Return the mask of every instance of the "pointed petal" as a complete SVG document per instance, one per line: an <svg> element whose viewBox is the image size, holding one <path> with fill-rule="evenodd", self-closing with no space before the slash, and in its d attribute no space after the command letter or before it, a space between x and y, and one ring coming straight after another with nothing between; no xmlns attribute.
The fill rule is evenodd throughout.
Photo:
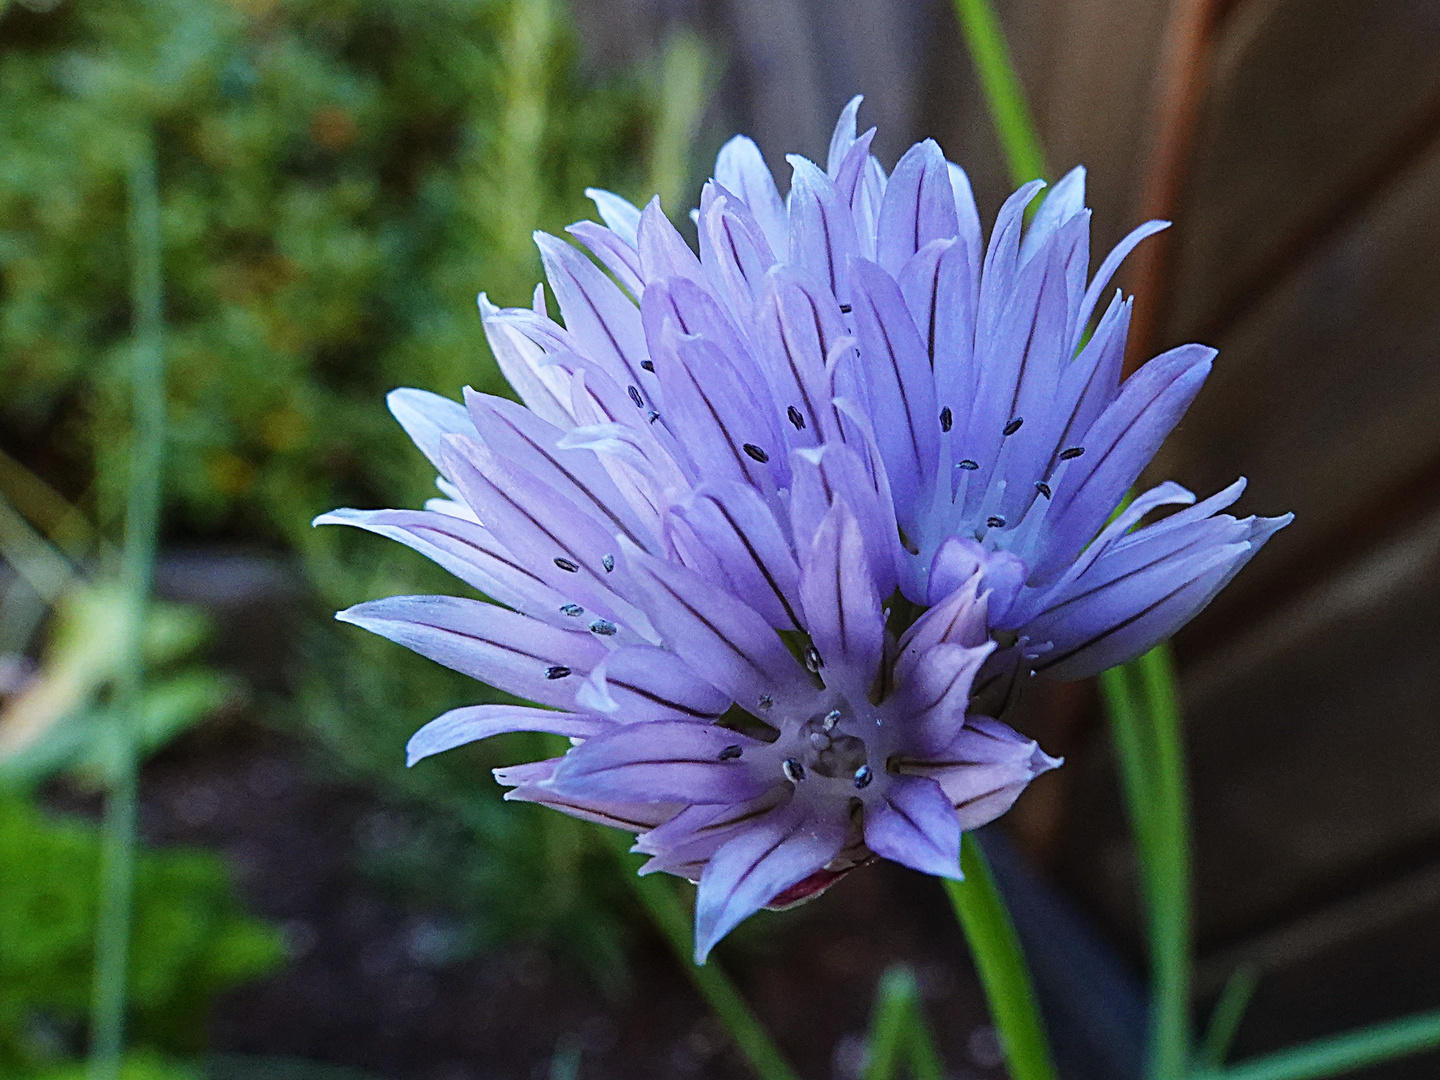
<svg viewBox="0 0 1440 1080"><path fill-rule="evenodd" d="M484 333L500 370L521 401L539 416L558 427L566 428L574 423L567 394L568 376L541 347L481 293L478 302Z"/></svg>
<svg viewBox="0 0 1440 1080"><path fill-rule="evenodd" d="M1008 810L1033 778L1060 765L1063 761L1045 754L1033 740L1027 740L1005 725L986 717L971 716L950 746L929 761L904 761L898 766L903 773L930 777L939 783L947 799L954 806L960 830L970 831L990 822Z"/></svg>
<svg viewBox="0 0 1440 1080"><path fill-rule="evenodd" d="M812 163L796 154L787 158L794 169L788 207L790 223L788 252L790 260L827 287L840 303L849 303L849 288L846 272L849 257L858 253L856 232L849 206L841 200L831 180Z"/></svg>
<svg viewBox="0 0 1440 1080"><path fill-rule="evenodd" d="M644 609L668 647L706 680L748 709L768 694L776 701L807 691L814 685L774 631L753 608L684 567L649 556L629 546L624 555L636 585L644 595Z"/></svg>
<svg viewBox="0 0 1440 1080"><path fill-rule="evenodd" d="M519 706L488 704L450 710L420 728L407 743L407 766L412 766L426 757L498 734L513 732L539 732L577 738L595 736L614 727L614 721L580 714Z"/></svg>
<svg viewBox="0 0 1440 1080"><path fill-rule="evenodd" d="M766 745L725 728L688 721L654 721L621 726L589 739L567 752L545 785L560 795L590 799L621 799L632 802L706 804L730 804L754 798L775 787L778 772L753 766L745 757Z"/></svg>
<svg viewBox="0 0 1440 1080"><path fill-rule="evenodd" d="M854 696L865 697L874 683L884 651L886 619L874 585L860 524L844 500L837 499L821 522L801 563L800 594L804 604L805 626L823 662L822 679Z"/></svg>
<svg viewBox="0 0 1440 1080"><path fill-rule="evenodd" d="M654 196L641 214L637 237L642 279L647 283L668 278L683 277L701 283L707 283L698 258L685 242L661 208L659 197Z"/></svg>
<svg viewBox="0 0 1440 1080"><path fill-rule="evenodd" d="M337 524L354 526L397 541L430 558L445 569L499 603L535 618L563 627L568 619L562 608L568 603L566 597L515 561L508 551L482 526L462 518L431 511L338 509L315 518L314 525Z"/></svg>
<svg viewBox="0 0 1440 1080"><path fill-rule="evenodd" d="M775 810L721 847L708 863L701 878L696 904L696 962L702 964L715 944L733 928L786 889L824 867L845 845L847 828L844 818L814 815L792 802Z"/></svg>
<svg viewBox="0 0 1440 1080"><path fill-rule="evenodd" d="M953 806L936 781L919 775L889 778L883 799L867 801L865 812L864 832L866 845L878 855L925 873L957 880L962 878L959 863L961 830Z"/></svg>
<svg viewBox="0 0 1440 1080"><path fill-rule="evenodd" d="M653 378L641 366L647 357L638 308L600 270L576 248L554 236L537 231L535 238L550 286L559 303L567 330L586 358L599 364L616 382L637 384L644 391L654 393Z"/></svg>
<svg viewBox="0 0 1440 1080"><path fill-rule="evenodd" d="M858 110L863 100L863 95L857 94L849 100L839 115L833 130L827 157L827 172L833 179L851 146L856 140Z"/></svg>
<svg viewBox="0 0 1440 1080"><path fill-rule="evenodd" d="M387 396L387 404L392 414L416 445L439 471L443 471L440 460L440 443L445 434L459 434L474 435L474 427L463 405L452 400L427 391L410 388L392 390Z"/></svg>
<svg viewBox="0 0 1440 1080"><path fill-rule="evenodd" d="M954 189L943 153L932 138L913 145L901 158L888 181L880 208L876 253L879 266L896 276L913 254L932 240L956 237L958 230Z"/></svg>
<svg viewBox="0 0 1440 1080"><path fill-rule="evenodd" d="M1091 282L1083 299L1076 328L1077 334L1082 334L1099 299L1110 280L1128 254L1145 239L1169 227L1170 222L1152 219L1133 230L1106 256Z"/></svg>
<svg viewBox="0 0 1440 1080"><path fill-rule="evenodd" d="M1022 265L1037 253L1044 244L1069 220L1084 210L1086 169L1082 166L1076 166L1052 187L1036 212L1022 242L1019 258Z"/></svg>
<svg viewBox="0 0 1440 1080"><path fill-rule="evenodd" d="M789 230L786 207L780 196L773 177L755 143L747 137L736 135L723 146L716 160L715 178L721 185L744 201L760 225L773 252L782 253L788 249Z"/></svg>
<svg viewBox="0 0 1440 1080"><path fill-rule="evenodd" d="M775 629L800 630L800 571L787 540L766 503L752 487L738 483L721 481L703 486L676 509L708 546L735 595L744 597Z"/></svg>
<svg viewBox="0 0 1440 1080"><path fill-rule="evenodd" d="M839 423L832 406L825 361L846 332L835 297L807 275L789 266L777 266L769 272L755 311L753 330L757 359L764 372L776 407L786 414L782 429L790 446L807 446L839 438Z"/></svg>
<svg viewBox="0 0 1440 1080"><path fill-rule="evenodd" d="M1043 578L1054 567L1071 560L1100 527L1178 422L1209 374L1216 351L1200 345L1183 345L1151 360L1125 381L1117 398L1100 416L1083 438L1084 455L1075 460L1054 494L1048 520L1051 535L1068 542L1053 545L1036 573Z"/></svg>
<svg viewBox="0 0 1440 1080"><path fill-rule="evenodd" d="M559 708L573 707L576 684L606 653L604 646L586 634L557 629L492 604L449 596L398 596L359 604L336 614L338 621L351 623L404 646L443 665L522 698Z"/></svg>
<svg viewBox="0 0 1440 1080"><path fill-rule="evenodd" d="M909 315L899 287L891 276L869 260L854 260L850 266L854 287L854 318L868 385L872 421L886 469L899 522L913 538L918 533L920 513L927 509L937 473L941 428L927 349Z"/></svg>
<svg viewBox="0 0 1440 1080"><path fill-rule="evenodd" d="M631 248L637 247L637 231L642 211L627 200L606 190L595 188L586 188L585 195L594 202L603 222L621 240Z"/></svg>
<svg viewBox="0 0 1440 1080"><path fill-rule="evenodd" d="M639 297L644 288L639 254L634 247L626 243L612 230L588 221L581 221L566 227L566 231L582 242L634 297Z"/></svg>

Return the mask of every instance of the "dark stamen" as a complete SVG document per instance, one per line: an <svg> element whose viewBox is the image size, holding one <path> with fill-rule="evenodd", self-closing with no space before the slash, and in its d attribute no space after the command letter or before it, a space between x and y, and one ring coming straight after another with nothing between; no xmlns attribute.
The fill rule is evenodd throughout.
<svg viewBox="0 0 1440 1080"><path fill-rule="evenodd" d="M606 554L602 560L602 565L607 573L613 571L615 564L615 560L613 554Z"/></svg>
<svg viewBox="0 0 1440 1080"><path fill-rule="evenodd" d="M769 461L768 453L760 447L750 443L745 443L742 448L748 456L757 462L761 463L765 463Z"/></svg>
<svg viewBox="0 0 1440 1080"><path fill-rule="evenodd" d="M853 773L854 786L858 789L864 789L873 781L873 773L871 769L868 765L863 765Z"/></svg>
<svg viewBox="0 0 1440 1080"><path fill-rule="evenodd" d="M657 411L651 410L648 414L647 420L648 418L649 423L653 424L659 419L660 415Z"/></svg>
<svg viewBox="0 0 1440 1080"><path fill-rule="evenodd" d="M553 561L558 568L564 571L574 573L578 572L579 566L572 561L568 559L560 557L555 557Z"/></svg>
<svg viewBox="0 0 1440 1080"><path fill-rule="evenodd" d="M957 466L963 470L970 471L978 470L979 466L976 462L970 459L962 459Z"/></svg>
<svg viewBox="0 0 1440 1080"><path fill-rule="evenodd" d="M567 616L572 617L580 617L584 612L584 608L578 604L572 603L566 603L560 607L560 611Z"/></svg>
<svg viewBox="0 0 1440 1080"><path fill-rule="evenodd" d="M991 528L1004 528L1006 524L1005 518L998 515L987 518L987 526Z"/></svg>
<svg viewBox="0 0 1440 1080"><path fill-rule="evenodd" d="M590 631L600 636L612 636L616 634L618 629L615 623L603 618L599 618L591 622L589 626Z"/></svg>
<svg viewBox="0 0 1440 1080"><path fill-rule="evenodd" d="M653 362L648 359L641 361L641 365L642 369L653 373L655 369Z"/></svg>
<svg viewBox="0 0 1440 1080"><path fill-rule="evenodd" d="M798 409L792 404L787 410L788 419L797 430L803 430L805 427L805 421L804 417Z"/></svg>
<svg viewBox="0 0 1440 1080"><path fill-rule="evenodd" d="M803 781L805 777L805 770L803 765L798 759L792 758L788 758L782 764L782 770L787 779L797 784Z"/></svg>
<svg viewBox="0 0 1440 1080"><path fill-rule="evenodd" d="M1059 455L1060 460L1071 460L1082 456L1085 448L1076 446L1062 451Z"/></svg>
<svg viewBox="0 0 1440 1080"><path fill-rule="evenodd" d="M807 669L816 674L824 665L823 659L818 650L814 645L808 645L805 650L804 655L804 661Z"/></svg>
<svg viewBox="0 0 1440 1080"><path fill-rule="evenodd" d="M738 759L742 756L743 750L741 746L732 744L721 750L718 756L719 761L726 761Z"/></svg>
<svg viewBox="0 0 1440 1080"><path fill-rule="evenodd" d="M851 313L852 309L852 305L846 304L840 304L840 310L843 314L847 314Z"/></svg>
<svg viewBox="0 0 1440 1080"><path fill-rule="evenodd" d="M1052 492L1050 487L1045 482L1036 482L1035 487L1039 493L1048 499L1052 497Z"/></svg>
<svg viewBox="0 0 1440 1080"><path fill-rule="evenodd" d="M953 424L953 416L951 408L945 405L940 412L939 417L942 432L949 432Z"/></svg>
<svg viewBox="0 0 1440 1080"><path fill-rule="evenodd" d="M773 708L773 700L772 696L768 694L764 694L759 698L758 707L763 711L768 711Z"/></svg>
<svg viewBox="0 0 1440 1080"><path fill-rule="evenodd" d="M637 408L643 408L643 399L638 388L632 385L628 387L628 392L631 400Z"/></svg>
<svg viewBox="0 0 1440 1080"><path fill-rule="evenodd" d="M1024 422L1022 417L1016 417L1006 424L1003 430L1003 435L1007 437L1012 435L1020 430Z"/></svg>
<svg viewBox="0 0 1440 1080"><path fill-rule="evenodd" d="M547 668L545 675L548 680L555 680L567 677L571 674L571 668L560 665L556 665Z"/></svg>

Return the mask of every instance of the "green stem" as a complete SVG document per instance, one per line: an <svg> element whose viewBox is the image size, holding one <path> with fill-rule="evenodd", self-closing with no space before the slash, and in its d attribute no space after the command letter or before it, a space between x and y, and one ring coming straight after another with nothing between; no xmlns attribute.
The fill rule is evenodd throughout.
<svg viewBox="0 0 1440 1080"><path fill-rule="evenodd" d="M1339 1075L1403 1055L1440 1047L1440 1010L1376 1025L1315 1042L1290 1050L1250 1060L1225 1069L1203 1070L1191 1074L1191 1080L1312 1080Z"/></svg>
<svg viewBox="0 0 1440 1080"><path fill-rule="evenodd" d="M962 836L961 867L965 880L944 883L966 937L995 1023L1012 1080L1058 1080L1020 942L982 851L970 833Z"/></svg>
<svg viewBox="0 0 1440 1080"><path fill-rule="evenodd" d="M944 1070L924 1018L917 984L913 972L905 965L895 965L885 971L881 978L867 1042L868 1057L863 1080L893 1080L902 1061L908 1062L914 1080L943 1080Z"/></svg>
<svg viewBox="0 0 1440 1080"><path fill-rule="evenodd" d="M159 522L165 418L163 355L163 297L159 198L153 142L146 140L129 173L130 235L132 258L131 293L135 336L132 351L133 434L121 577L128 610L127 638L116 689L117 719L109 731L109 789L102 832L102 854L92 1007L90 1080L117 1080L124 1052L126 999L135 855L135 824L138 786L134 715L140 704L144 675L143 632L153 576Z"/></svg>
<svg viewBox="0 0 1440 1080"><path fill-rule="evenodd" d="M1003 29L989 0L953 0L968 51L983 89L996 131L1009 166L1012 181L1018 187L1047 173L1043 150L1025 100L1024 91L1012 62Z"/></svg>
<svg viewBox="0 0 1440 1080"><path fill-rule="evenodd" d="M629 836L614 830L607 830L622 866L642 904L673 949L679 962L695 986L727 1029L755 1073L762 1080L799 1080L797 1075L713 956L704 967L694 964L691 920L676 894L672 882L660 874L641 876L634 874L633 860L628 856Z"/></svg>
<svg viewBox="0 0 1440 1080"><path fill-rule="evenodd" d="M1102 674L1101 687L1110 716L1132 831L1136 839L1146 910L1152 990L1148 1076L1155 1080L1181 1080L1188 1071L1191 1043L1189 1006L1191 978L1191 872L1188 803L1180 710L1169 645L1160 645L1137 660Z"/></svg>
<svg viewBox="0 0 1440 1080"><path fill-rule="evenodd" d="M1241 966L1232 973L1213 1009L1200 1052L1199 1060L1202 1067L1213 1069L1221 1068L1237 1033L1245 1011L1259 982L1259 971L1253 967Z"/></svg>

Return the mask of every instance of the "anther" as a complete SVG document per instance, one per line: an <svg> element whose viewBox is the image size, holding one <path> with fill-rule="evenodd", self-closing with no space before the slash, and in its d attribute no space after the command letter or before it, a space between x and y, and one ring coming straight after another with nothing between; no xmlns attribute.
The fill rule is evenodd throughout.
<svg viewBox="0 0 1440 1080"><path fill-rule="evenodd" d="M651 410L647 415L648 422L652 424L656 422L660 416L659 411Z"/></svg>
<svg viewBox="0 0 1440 1080"><path fill-rule="evenodd" d="M824 731L829 732L836 726L842 715L840 709L833 709L822 719L822 727Z"/></svg>
<svg viewBox="0 0 1440 1080"><path fill-rule="evenodd" d="M602 560L603 569L607 572L611 572L614 570L615 562L614 556L611 554L606 554Z"/></svg>
<svg viewBox="0 0 1440 1080"><path fill-rule="evenodd" d="M947 405L941 409L939 416L939 420L942 432L949 432L953 424L953 416L951 408Z"/></svg>
<svg viewBox="0 0 1440 1080"><path fill-rule="evenodd" d="M793 404L787 408L787 416L794 427L798 430L802 430L806 427L804 416Z"/></svg>
<svg viewBox="0 0 1440 1080"><path fill-rule="evenodd" d="M560 607L560 611L567 616L572 617L580 617L584 612L584 608L578 604L572 603L566 603Z"/></svg>
<svg viewBox="0 0 1440 1080"><path fill-rule="evenodd" d="M721 761L728 761L738 759L743 755L743 749L740 745L732 744L721 750L717 758Z"/></svg>
<svg viewBox="0 0 1440 1080"><path fill-rule="evenodd" d="M1007 423L1003 430L1003 435L1007 437L1012 435L1020 430L1024 422L1023 418L1017 417Z"/></svg>
<svg viewBox="0 0 1440 1080"><path fill-rule="evenodd" d="M545 675L548 680L555 680L567 677L572 673L569 667L561 665L547 667Z"/></svg>
<svg viewBox="0 0 1440 1080"><path fill-rule="evenodd" d="M1036 482L1035 487L1039 493L1048 499L1052 497L1052 492L1050 486L1044 482Z"/></svg>
<svg viewBox="0 0 1440 1080"><path fill-rule="evenodd" d="M768 711L773 708L773 697L769 694L763 694L758 701L758 707L763 711Z"/></svg>
<svg viewBox="0 0 1440 1080"><path fill-rule="evenodd" d="M576 563L568 559L561 557L555 557L553 561L558 568L564 571L574 573L578 572L579 568Z"/></svg>
<svg viewBox="0 0 1440 1080"><path fill-rule="evenodd" d="M755 461L763 464L769 461L768 453L760 447L750 443L745 443L742 448L746 454Z"/></svg>
<svg viewBox="0 0 1440 1080"><path fill-rule="evenodd" d="M857 769L853 775L854 786L858 789L863 789L869 786L873 779L873 773L871 769L868 765L863 765Z"/></svg>
<svg viewBox="0 0 1440 1080"><path fill-rule="evenodd" d="M840 310L842 314L847 314L851 313L852 309L852 305L846 304L840 304Z"/></svg>
<svg viewBox="0 0 1440 1080"><path fill-rule="evenodd" d="M797 758L788 758L783 761L782 770L787 779L793 783L797 784L803 781L805 777L805 770L803 765Z"/></svg>
<svg viewBox="0 0 1440 1080"><path fill-rule="evenodd" d="M588 629L593 633L600 636L612 636L616 634L618 629L616 624L606 619L600 618L591 622Z"/></svg>
<svg viewBox="0 0 1440 1080"><path fill-rule="evenodd" d="M1070 460L1081 457L1085 451L1083 447L1076 446L1066 449L1059 454L1060 460Z"/></svg>
<svg viewBox="0 0 1440 1080"><path fill-rule="evenodd" d="M1004 528L1006 524L1006 519L998 514L987 518L987 526L991 528Z"/></svg>
<svg viewBox="0 0 1440 1080"><path fill-rule="evenodd" d="M970 471L978 470L978 463L970 459L963 459L958 463L958 467L963 470Z"/></svg>
<svg viewBox="0 0 1440 1080"><path fill-rule="evenodd" d="M810 672L817 673L824 665L823 659L818 650L814 645L808 645L805 650L804 655L804 659L805 665Z"/></svg>
<svg viewBox="0 0 1440 1080"><path fill-rule="evenodd" d="M636 386L632 385L628 387L629 397L637 408L643 408L643 399L639 390Z"/></svg>
<svg viewBox="0 0 1440 1080"><path fill-rule="evenodd" d="M649 359L641 361L641 365L642 369L654 373L655 369L653 362Z"/></svg>

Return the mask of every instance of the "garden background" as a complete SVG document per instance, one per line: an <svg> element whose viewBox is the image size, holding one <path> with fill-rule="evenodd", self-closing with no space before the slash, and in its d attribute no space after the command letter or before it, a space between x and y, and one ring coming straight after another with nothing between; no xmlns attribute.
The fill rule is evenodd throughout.
<svg viewBox="0 0 1440 1080"><path fill-rule="evenodd" d="M89 1005L106 732L124 675L114 574L134 449L127 368L135 348L129 161L153 140L158 181L168 419L157 611L149 626L132 996L136 1071L279 1079L362 1074L414 1078L746 1076L745 1067L630 890L622 863L589 826L500 801L487 769L528 755L515 736L403 769L403 740L427 718L477 695L473 683L328 620L334 608L384 594L447 588L445 577L409 552L307 523L330 506L418 505L433 478L380 404L391 386L499 388L473 295L522 304L540 275L529 233L590 215L586 185L661 198L679 222L724 137L746 130L779 167L787 150L821 156L838 107L861 91L882 159L929 134L970 171L985 216L997 209L1010 179L950 5L939 0L485 0L33 0L0 4L0 1013L0 1071L28 1076L72 1070ZM1150 215L1177 223L1133 258L1123 284L1139 293L1133 358L1194 338L1222 349L1214 377L1154 468L1200 491L1249 475L1245 509L1298 519L1176 643L1191 759L1196 852L1197 1016L1237 968L1259 977L1235 1045L1245 1055L1440 1003L1440 623L1440 258L1440 9L1421 0L1010 0L999 10L1055 173L1085 162L1099 247ZM1136 870L1098 700L1088 685L1033 693L1018 725L1069 764L1034 784L991 844L1023 935L1083 944L1032 958L1043 999L1081 979L1099 990L1068 1051L1073 1075L1123 1075L1143 962ZM935 883L884 865L797 911L754 919L719 952L759 1016L805 1076L859 1077L875 987L892 961L909 962L949 1074L970 1079L1004 1075L963 942ZM1440 1076L1435 1055L1376 1068L1365 1076Z"/></svg>

